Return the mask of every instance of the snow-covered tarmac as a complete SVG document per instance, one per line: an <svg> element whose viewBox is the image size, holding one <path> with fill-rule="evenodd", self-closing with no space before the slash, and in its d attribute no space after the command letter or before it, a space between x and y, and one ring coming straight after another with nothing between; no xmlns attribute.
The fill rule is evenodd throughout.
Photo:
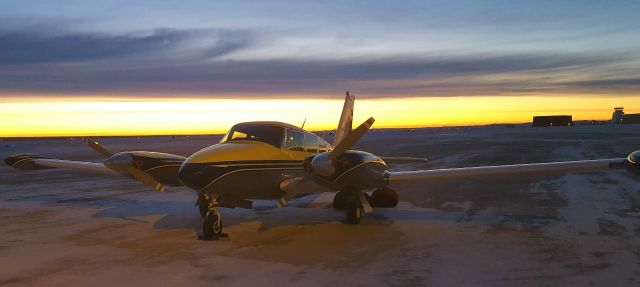
<svg viewBox="0 0 640 287"><path fill-rule="evenodd" d="M342 224L343 213L330 208L332 194L321 194L295 200L287 207L277 210L275 202L258 202L255 210L222 209L225 231L231 237L218 241L197 240L201 221L194 203L196 194L185 188L171 188L165 193L158 193L126 178L96 176L62 170L20 172L1 165L0 173L0 286L271 286L275 285L324 286L382 285L409 286L640 286L640 177L623 171L611 171L583 174L482 178L459 181L441 181L400 186L401 204L395 209L377 209L356 226ZM394 166L396 170L420 168L453 167L618 157L640 149L640 126L584 126L555 128L503 127L491 127L402 130L373 130L356 147L381 155L429 157L431 161L425 164ZM0 158L15 153L35 153L65 159L99 161L100 157L80 141L60 140L0 141ZM215 143L219 136L183 138L104 139L100 141L111 151L150 150L187 155L205 146Z"/></svg>

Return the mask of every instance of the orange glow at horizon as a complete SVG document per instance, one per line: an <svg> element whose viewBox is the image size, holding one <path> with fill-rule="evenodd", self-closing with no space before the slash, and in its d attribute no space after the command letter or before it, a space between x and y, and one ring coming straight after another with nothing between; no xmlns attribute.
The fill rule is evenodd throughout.
<svg viewBox="0 0 640 287"><path fill-rule="evenodd" d="M299 126L307 118L306 130L330 130L336 127L343 101L339 99L254 99L250 100L226 99L115 99L90 100L79 98L58 98L34 97L20 99L0 100L0 137L34 136L161 135L184 134L205 134L224 133L232 125L239 122L265 120L281 121ZM567 95L546 96L455 97L443 97L368 99L357 99L355 105L354 126L372 116L377 118L373 128L479 125L498 123L529 123L534 115L572 114L574 120L609 120L614 106L624 106L627 113L640 113L640 97L583 97Z"/></svg>

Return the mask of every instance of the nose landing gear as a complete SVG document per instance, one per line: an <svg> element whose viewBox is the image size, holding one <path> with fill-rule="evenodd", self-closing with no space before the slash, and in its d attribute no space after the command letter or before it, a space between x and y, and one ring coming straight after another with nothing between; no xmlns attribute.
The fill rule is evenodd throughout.
<svg viewBox="0 0 640 287"><path fill-rule="evenodd" d="M203 218L202 231L203 229L203 235L202 239L207 240L216 240L222 237L228 237L227 234L222 233L223 224L222 223L221 215L217 208L219 204L217 198L212 198L206 201L208 202L206 213ZM200 210L202 211L202 207Z"/></svg>
<svg viewBox="0 0 640 287"><path fill-rule="evenodd" d="M206 215L208 210L209 201L205 195L203 194L199 194L198 197L196 204L198 207L199 212L202 218L203 216L203 219Z"/></svg>

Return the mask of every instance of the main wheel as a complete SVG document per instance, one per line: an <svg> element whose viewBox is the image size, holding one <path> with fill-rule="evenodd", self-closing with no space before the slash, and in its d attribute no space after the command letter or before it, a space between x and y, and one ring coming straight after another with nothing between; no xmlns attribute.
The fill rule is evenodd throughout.
<svg viewBox="0 0 640 287"><path fill-rule="evenodd" d="M216 210L208 210L204 218L203 223L203 233L205 238L210 239L217 239L222 233L222 221L219 214Z"/></svg>
<svg viewBox="0 0 640 287"><path fill-rule="evenodd" d="M360 221L362 217L363 213L363 209L362 205L358 199L349 199L346 204L346 219L347 223L352 224L358 224Z"/></svg>
<svg viewBox="0 0 640 287"><path fill-rule="evenodd" d="M203 218L206 216L208 209L208 205L209 205L208 201L204 195L202 194L201 194L198 196L197 205L200 213Z"/></svg>
<svg viewBox="0 0 640 287"><path fill-rule="evenodd" d="M342 191L338 191L335 195L333 201L333 207L337 210L345 210L347 205L347 201L349 197L349 193Z"/></svg>

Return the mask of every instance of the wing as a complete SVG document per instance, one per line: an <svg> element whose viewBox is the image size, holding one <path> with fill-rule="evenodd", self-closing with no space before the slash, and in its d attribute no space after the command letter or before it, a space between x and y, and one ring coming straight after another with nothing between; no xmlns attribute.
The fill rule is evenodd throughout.
<svg viewBox="0 0 640 287"><path fill-rule="evenodd" d="M433 179L446 178L458 178L473 177L493 175L510 175L534 173L564 173L593 171L620 168L625 168L628 164L629 158L613 158L611 159L589 160L559 162L539 163L508 165L456 168L395 172L387 171L384 176L388 184L413 181L425 181Z"/></svg>
<svg viewBox="0 0 640 287"><path fill-rule="evenodd" d="M52 159L36 155L14 155L16 156L11 156L5 159L5 163L11 167L22 170L32 170L58 168L74 169L86 172L110 175L119 175L121 174L109 168L102 163L87 162Z"/></svg>
<svg viewBox="0 0 640 287"><path fill-rule="evenodd" d="M55 168L73 169L85 172L110 175L118 175L130 177L143 183L159 191L164 191L164 185L177 186L182 185L178 175L179 169L186 158L181 156L171 154L163 153L140 151L132 151L113 154L104 149L98 142L89 140L87 142L89 146L107 158L101 163L85 162L46 158L38 155L17 155L6 158L4 163L14 168L24 170L31 170Z"/></svg>
<svg viewBox="0 0 640 287"><path fill-rule="evenodd" d="M428 162L428 159L426 158L405 157L393 157L381 156L383 157L379 157L386 163L398 164L413 163L421 163Z"/></svg>

